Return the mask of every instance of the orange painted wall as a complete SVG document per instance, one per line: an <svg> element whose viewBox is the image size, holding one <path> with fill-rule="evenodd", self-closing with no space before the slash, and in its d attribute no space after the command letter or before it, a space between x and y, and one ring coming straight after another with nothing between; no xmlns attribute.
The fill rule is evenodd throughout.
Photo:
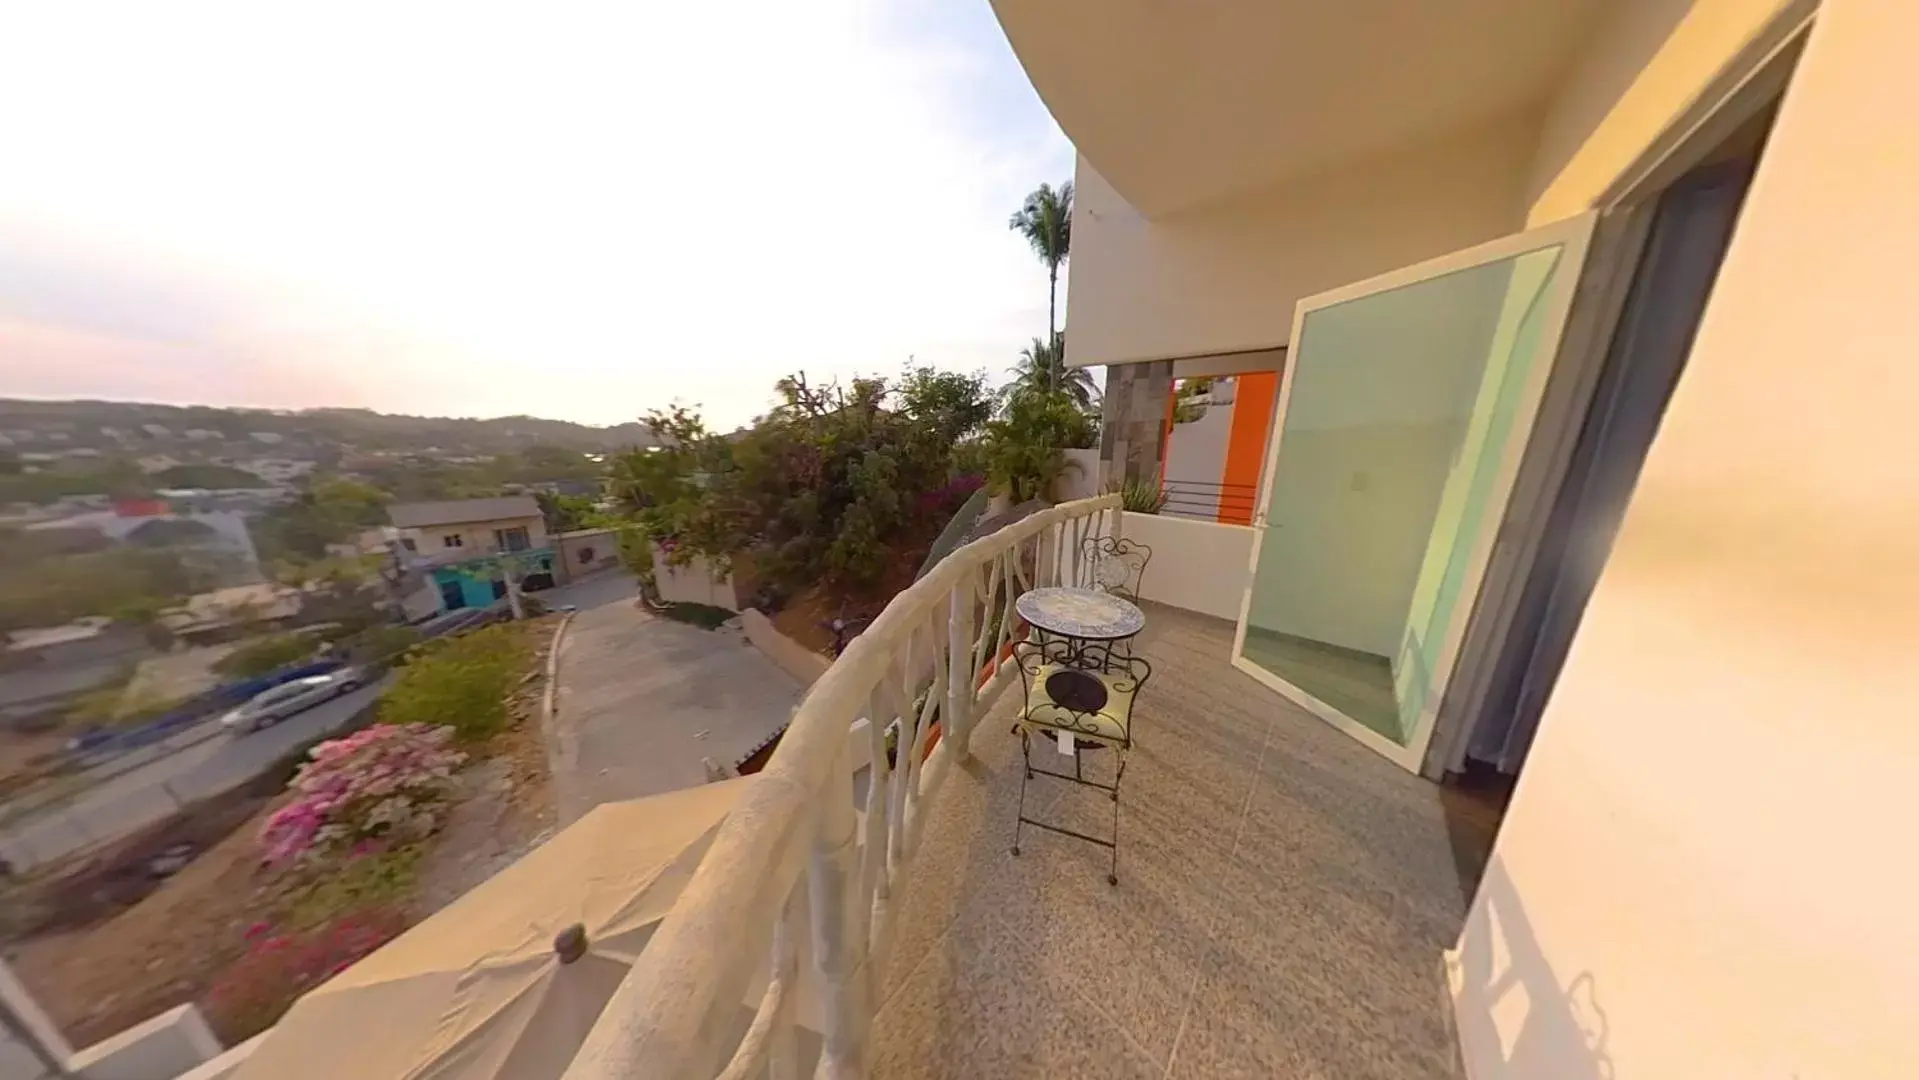
<svg viewBox="0 0 1919 1080"><path fill-rule="evenodd" d="M1236 494L1232 497L1223 495L1217 518L1222 523L1251 525L1261 471L1265 460L1279 378L1279 372L1255 372L1238 376L1226 459L1221 480L1225 491ZM1237 498L1239 492L1252 492L1252 501Z"/></svg>

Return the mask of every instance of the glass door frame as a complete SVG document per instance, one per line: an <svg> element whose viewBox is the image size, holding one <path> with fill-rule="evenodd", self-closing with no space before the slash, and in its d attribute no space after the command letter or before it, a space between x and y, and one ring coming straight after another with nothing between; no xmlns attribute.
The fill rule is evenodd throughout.
<svg viewBox="0 0 1919 1080"><path fill-rule="evenodd" d="M1451 679L1458 667L1458 655L1495 546L1503 540L1505 515L1521 463L1527 452L1546 386L1564 348L1566 324L1584 280L1588 250L1599 213L1593 211L1513 234L1300 299L1295 305L1253 524L1248 566L1230 659L1233 666L1410 772L1420 772ZM1519 421L1500 454L1489 505L1499 507L1500 523L1481 530L1473 540L1461 594L1472 599L1455 605L1445 625L1436 670L1443 673L1427 698L1403 746L1245 657L1244 650L1249 616L1285 427L1285 419L1295 379L1303 323L1311 312L1556 245L1562 246L1560 265L1567 273L1563 283L1556 279L1546 295L1542 337L1552 361L1533 365L1521 390Z"/></svg>

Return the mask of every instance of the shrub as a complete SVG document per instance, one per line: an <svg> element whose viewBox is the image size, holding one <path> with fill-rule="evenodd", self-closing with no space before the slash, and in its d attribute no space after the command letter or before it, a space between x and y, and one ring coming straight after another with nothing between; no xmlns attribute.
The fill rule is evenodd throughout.
<svg viewBox="0 0 1919 1080"><path fill-rule="evenodd" d="M1158 479L1136 478L1126 480L1108 491L1115 491L1120 495L1123 509L1130 512L1149 514L1158 514L1167 502L1168 496Z"/></svg>
<svg viewBox="0 0 1919 1080"><path fill-rule="evenodd" d="M422 645L381 700L379 717L382 724L453 727L457 740L471 744L484 740L509 726L508 700L527 663L527 651L517 625L501 624Z"/></svg>
<svg viewBox="0 0 1919 1080"><path fill-rule="evenodd" d="M238 678L252 678L265 675L305 659L314 652L315 642L311 637L299 634L276 634L239 647L214 663L211 668L220 675Z"/></svg>
<svg viewBox="0 0 1919 1080"><path fill-rule="evenodd" d="M413 627L401 625L380 625L364 629L341 643L350 651L353 662L363 664L377 664L401 661L407 652L423 640L420 631Z"/></svg>
<svg viewBox="0 0 1919 1080"><path fill-rule="evenodd" d="M455 732L445 727L375 725L342 739L319 743L290 785L296 798L267 819L260 834L264 860L272 866L306 864L373 852L425 838L438 828L452 787L452 772L465 758L446 746Z"/></svg>
<svg viewBox="0 0 1919 1080"><path fill-rule="evenodd" d="M309 932L277 932L261 923L248 932L249 944L246 953L219 976L208 995L207 1011L220 1035L229 1045L252 1037L277 1022L298 998L378 949L405 929L405 918L395 909L374 909L347 915Z"/></svg>

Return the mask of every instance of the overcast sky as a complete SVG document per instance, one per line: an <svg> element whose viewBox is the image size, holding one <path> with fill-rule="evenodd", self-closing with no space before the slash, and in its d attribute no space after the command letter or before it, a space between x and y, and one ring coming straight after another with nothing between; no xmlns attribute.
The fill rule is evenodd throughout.
<svg viewBox="0 0 1919 1080"><path fill-rule="evenodd" d="M362 2L0 0L0 396L91 397L274 407L345 405L440 415L528 414L613 423L674 400L701 404L723 426L761 412L776 377L803 367L810 377L896 371L909 355L944 368L1002 371L1046 324L1045 272L1005 220L1034 185L1071 178L1072 152L1025 79L984 0L789 0L514 4Z"/></svg>

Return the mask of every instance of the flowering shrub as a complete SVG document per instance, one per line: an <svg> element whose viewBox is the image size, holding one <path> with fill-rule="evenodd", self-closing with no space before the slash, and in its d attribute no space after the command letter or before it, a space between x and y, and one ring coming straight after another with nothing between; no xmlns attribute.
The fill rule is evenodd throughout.
<svg viewBox="0 0 1919 1080"><path fill-rule="evenodd" d="M958 510L971 494L985 484L984 476L969 473L960 475L938 488L922 493L916 501L916 509L922 516L949 516Z"/></svg>
<svg viewBox="0 0 1919 1080"><path fill-rule="evenodd" d="M370 909L336 919L310 932L279 932L261 922L247 932L248 951L221 974L209 992L206 1011L224 1041L233 1045L273 1025L299 997L365 957L405 929L405 918L395 909Z"/></svg>
<svg viewBox="0 0 1919 1080"><path fill-rule="evenodd" d="M392 845L423 839L438 828L451 788L452 772L465 758L448 747L453 728L411 724L372 726L344 738L318 744L290 785L296 799L269 817L259 834L267 863L274 865L314 861L344 855L365 855Z"/></svg>

